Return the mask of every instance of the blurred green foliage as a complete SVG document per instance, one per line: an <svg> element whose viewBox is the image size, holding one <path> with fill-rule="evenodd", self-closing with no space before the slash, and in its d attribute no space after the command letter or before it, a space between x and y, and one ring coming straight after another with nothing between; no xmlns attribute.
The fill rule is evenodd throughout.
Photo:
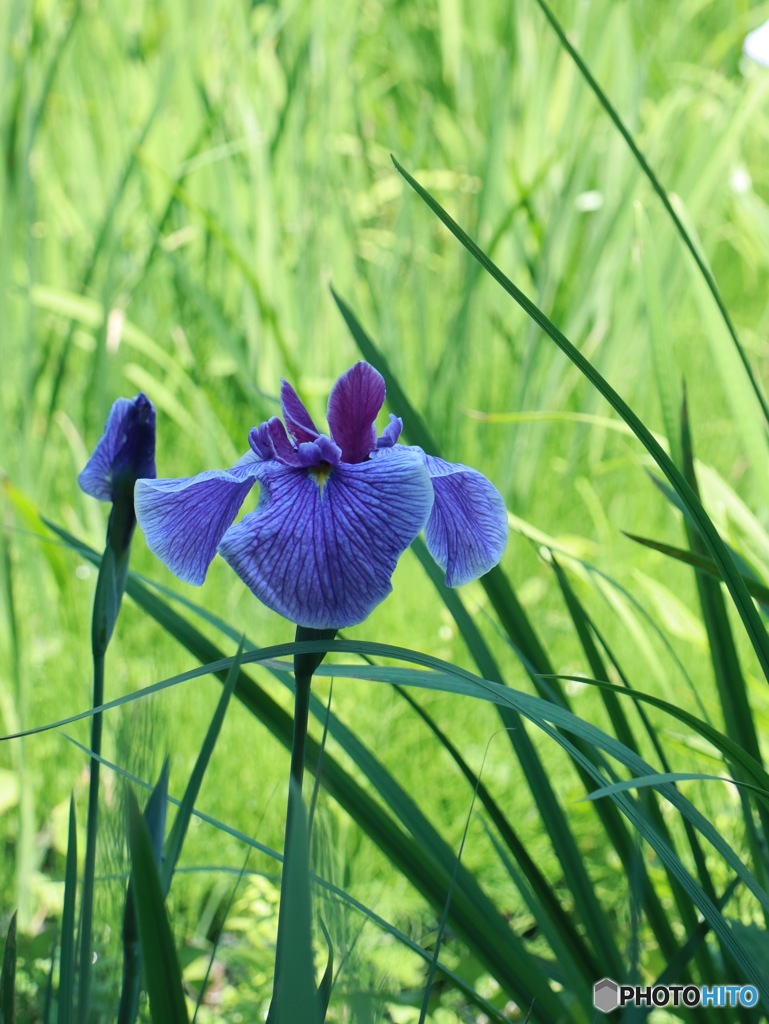
<svg viewBox="0 0 769 1024"><path fill-rule="evenodd" d="M69 552L39 538L41 512L101 549L105 511L77 490L76 479L114 397L145 389L158 407L158 473L172 477L231 463L245 448L248 428L274 412L280 376L291 378L319 419L330 381L359 355L329 293L330 282L353 305L449 458L474 464L499 485L515 518L504 564L558 672L588 671L542 544L558 549L579 593L639 687L722 722L691 571L625 540L622 530L684 543L679 519L647 477L648 460L588 385L478 268L404 185L388 158L393 152L572 340L654 430L665 434L685 380L704 501L724 534L765 577L769 566L767 436L722 322L655 195L534 2L240 2L10 0L0 6L0 388L1 568L0 607L0 719L5 733L85 709L90 687L88 625L96 573ZM769 266L768 72L741 57L742 38L769 10L740 0L583 1L553 4L557 15L663 182L710 264L758 377L767 378ZM19 907L20 1019L33 1021L42 1004L54 923L61 914L69 791L85 801L87 758L58 735L48 734L0 746L1 908ZM334 688L334 710L378 755L455 848L473 796L454 766L391 690L343 680ZM287 756L241 707L232 706L203 787L199 807L279 850ZM171 793L181 795L219 695L217 683L203 680L121 709L106 724L107 757L146 780L171 750ZM327 877L427 944L435 922L417 894L336 804L320 796L315 855ZM418 695L477 772L494 792L526 835L530 853L561 895L559 867L491 709ZM269 990L276 895L269 883L239 888L220 949L207 1019L248 1020L248 991ZM243 853L236 840L196 821L184 851L185 873L171 894L171 917L187 962L217 936L233 879L214 868L241 868ZM327 914L350 949L343 987L360 1020L376 1020L388 996L418 1005L423 964L338 907ZM384 640L470 665L456 625L411 555L394 576L395 593L353 636ZM631 928L627 868L608 847L566 757L536 734L599 894L624 936ZM108 994L119 978L119 928L126 869L121 785L105 771L97 915L105 925L98 982ZM128 602L111 651L107 683L110 698L184 670L191 660ZM174 581L136 539L133 567L206 607L261 644L290 639L286 625L256 603L224 565L215 563L202 593ZM462 856L520 933L536 927L476 819ZM528 688L526 673L496 631L485 592L474 584L462 596L512 685ZM740 848L740 807L731 788L693 783L698 806ZM711 770L710 755L666 722L661 734L678 770ZM769 700L746 644L737 639L759 735L765 737ZM567 685L580 716L607 725L597 695L575 683ZM496 993L456 943L445 953L462 973ZM647 972L664 968L649 947L640 957ZM753 903L739 893L733 905L750 921ZM272 874L275 864L254 855L250 868ZM392 1020L418 1019L402 1006Z"/></svg>

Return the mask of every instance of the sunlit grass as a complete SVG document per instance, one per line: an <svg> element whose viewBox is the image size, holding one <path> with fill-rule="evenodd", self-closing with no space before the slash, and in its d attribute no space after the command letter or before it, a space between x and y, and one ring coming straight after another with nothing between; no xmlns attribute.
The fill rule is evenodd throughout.
<svg viewBox="0 0 769 1024"><path fill-rule="evenodd" d="M101 549L104 511L77 490L76 479L114 397L146 389L158 407L158 473L172 477L230 463L245 449L248 428L275 412L278 378L289 375L320 420L329 383L359 355L328 289L331 282L368 328L447 458L474 464L499 485L517 522L503 564L557 672L589 672L541 542L551 537L573 585L636 686L723 723L690 570L626 540L621 530L684 545L679 516L648 478L649 463L637 442L598 423L576 423L561 412L608 416L604 402L409 193L389 160L392 151L610 381L653 432L670 436L685 381L704 502L723 534L762 572L769 564L766 432L723 323L662 207L533 0L514 4L293 4L282 8L219 2L194 9L174 0L129 10L115 1L82 8L20 0L0 10L3 149L0 266L2 345L0 467L4 483L0 653L3 732L56 719L89 707L88 623L96 572L77 556L34 536L37 510ZM767 73L739 56L743 36L760 18L746 5L686 3L673 18L666 3L557 5L556 13L656 171L712 269L758 379L766 378L769 259ZM69 790L83 806L87 757L60 737L49 734L2 746L4 831L17 865L2 868L3 911L19 906L22 935L40 934L47 914L60 915ZM346 680L334 685L333 709L384 763L456 851L473 791L393 691ZM288 754L234 701L203 785L199 807L280 850ZM106 723L106 757L153 782L169 749L172 794L183 791L221 688L208 678L118 710ZM421 693L421 702L504 806L555 892L569 903L559 866L493 709ZM320 796L319 830L330 877L428 947L436 915L331 799ZM411 553L394 576L394 595L350 636L391 642L472 668L466 642ZM628 935L628 875L596 824L574 770L546 738L533 734L606 910ZM224 563L214 564L203 592L177 583L136 539L131 566L213 612L261 646L290 640L289 628L251 598ZM189 668L192 660L128 601L110 654L109 697L118 696ZM399 951L391 962L367 925L352 955L346 991L418 989L425 974ZM177 939L210 937L224 888L204 875L180 876L171 898ZM462 859L522 930L531 918L480 823L473 822ZM475 584L460 594L511 686L530 689L525 671L497 629L488 596ZM185 864L240 867L245 853L238 842L201 823L189 833ZM743 850L733 790L704 782L683 790ZM106 779L103 864L112 874L126 869L120 784ZM275 924L236 901L237 953L269 972L271 950L253 952ZM710 771L712 761L669 723L653 717L677 771ZM766 735L767 698L757 665L731 614L759 736ZM117 956L123 879L103 886L110 955ZM574 686L574 712L609 729L596 693ZM338 910L334 935L354 936L360 922ZM265 674L256 676L287 710L291 696ZM644 932L644 970L664 969ZM222 981L226 1020L240 982ZM580 558L626 588L633 600L581 565ZM553 420L505 421L520 412L553 413ZM754 905L739 893L730 913L753 914ZM215 628L195 618L202 633L223 644ZM719 892L730 878L714 866ZM275 872L267 858L249 867Z"/></svg>

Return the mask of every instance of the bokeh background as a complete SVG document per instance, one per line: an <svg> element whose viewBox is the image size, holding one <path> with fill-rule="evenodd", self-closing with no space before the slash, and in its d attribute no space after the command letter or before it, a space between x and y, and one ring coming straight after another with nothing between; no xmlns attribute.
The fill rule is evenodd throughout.
<svg viewBox="0 0 769 1024"><path fill-rule="evenodd" d="M556 549L583 600L644 689L717 715L710 665L691 572L631 543L623 530L682 543L680 518L652 481L641 448L565 358L475 264L398 175L389 157L395 154L585 354L661 437L685 390L706 503L725 535L760 567L769 566L769 454L759 408L715 305L647 180L534 0L241 2L8 0L0 6L0 453L1 503L0 708L4 733L83 711L90 702L89 618L96 572L44 534L40 514L101 549L106 510L78 490L76 480L115 397L144 390L158 407L158 475L175 476L231 465L244 452L250 427L276 413L280 377L293 382L321 422L330 384L360 356L331 296L330 285L353 307L450 460L472 464L496 482L509 504L512 531L503 565L559 672L585 671L545 549ZM769 15L769 6L735 0L554 1L553 10L652 165L710 265L758 379L766 378L769 353L769 71L741 53L745 34ZM0 745L0 908L19 907L27 968L22 989L31 1021L40 1003L60 900L69 791L84 802L88 759L57 732ZM424 808L454 847L461 839L473 796L401 698L390 689L342 680L334 688L334 708ZM280 850L288 756L243 709L233 704L201 794L200 809ZM171 753L171 792L181 793L220 690L205 678L119 709L106 722L106 756L147 780ZM316 857L329 877L422 941L436 925L421 899L333 801L320 795ZM492 710L438 696L420 699L526 832L531 851L557 884L557 868ZM268 985L277 893L272 881L244 880L227 921L228 942L206 1019L249 1020L249 992ZM240 868L245 852L234 838L197 824L185 849L186 874L172 893L173 918L193 977L234 882L215 867ZM394 594L351 636L394 643L470 665L462 636L414 556L407 553L394 576ZM402 994L419 987L423 967L403 950L337 908L334 926L353 945L344 984L403 1022L417 1019ZM184 586L151 557L137 533L132 567L264 644L292 639L291 627L259 604L219 559L202 590ZM107 696L119 696L190 667L191 659L128 601L108 661ZM115 983L124 864L120 783L107 772L97 911L103 937L102 984ZM621 917L628 914L625 869L592 835L593 817L562 754L548 751L549 764L602 895ZM479 822L473 818L462 858L523 928L526 915ZM525 672L500 634L479 584L462 595L513 685L528 688ZM732 791L702 787L714 821L727 825L737 812ZM574 683L575 711L602 724L595 695ZM769 712L746 652L745 669L759 723ZM680 771L699 754L669 731ZM275 874L275 864L253 855L248 868ZM463 1020L448 1001L437 1020ZM85 744L83 723L67 731Z"/></svg>

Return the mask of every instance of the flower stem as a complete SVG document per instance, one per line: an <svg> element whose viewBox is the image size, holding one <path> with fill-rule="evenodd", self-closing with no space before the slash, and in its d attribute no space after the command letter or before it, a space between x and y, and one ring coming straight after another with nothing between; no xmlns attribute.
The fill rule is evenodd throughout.
<svg viewBox="0 0 769 1024"><path fill-rule="evenodd" d="M293 845L290 840L294 821L301 810L301 794L303 778L312 676L324 658L326 652L313 653L297 653L294 658L295 702L290 772L290 778L296 785L289 784L282 875L283 880L288 877L289 858ZM282 947L285 942L286 924L286 901L281 890L276 947L276 965L274 977L272 998L267 1018L267 1024L276 1024L278 1019L279 973L278 966L282 958ZM295 640L299 642L309 640L331 640L336 634L336 630L319 630L297 626Z"/></svg>
<svg viewBox="0 0 769 1024"><path fill-rule="evenodd" d="M91 751L86 842L81 911L78 1005L79 1021L83 1024L89 1024L93 931L93 912L99 801L99 775L102 740L102 713L97 713L92 717L91 738ZM94 672L93 707L100 707L104 702L105 659L107 648L115 625L126 583L130 547L114 544L113 527L116 516L113 508L108 528L107 543L101 562L94 600L92 624L92 648Z"/></svg>

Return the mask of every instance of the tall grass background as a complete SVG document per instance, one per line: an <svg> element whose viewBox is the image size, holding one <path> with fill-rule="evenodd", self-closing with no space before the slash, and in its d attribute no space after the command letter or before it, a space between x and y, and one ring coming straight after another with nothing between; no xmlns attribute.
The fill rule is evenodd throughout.
<svg viewBox="0 0 769 1024"><path fill-rule="evenodd" d="M560 703L561 686L576 716L630 743L591 677L630 685L714 726L759 759L769 711L765 673L730 601L705 594L690 566L627 538L628 533L698 550L648 454L591 384L443 227L391 163L391 152L617 390L690 478L694 465L704 507L758 582L769 575L769 455L763 410L714 298L657 193L537 2L346 3L74 4L12 0L0 8L2 244L0 248L2 545L0 688L4 734L86 711L90 702L89 621L95 566L41 524L41 514L100 551L106 515L75 483L115 396L145 390L158 407L158 475L177 476L232 464L245 448L248 428L276 412L279 377L291 379L320 419L331 382L374 342L411 442L423 443L405 402L420 414L443 457L477 466L501 488L511 514L511 539L501 567L516 595L506 622L493 587L464 587L458 609L409 552L394 575L394 595L345 637L423 653ZM669 964L642 893L646 871L677 950L697 930L658 854L632 828L618 845L569 755L545 732L500 718L491 703L410 688L427 723L397 689L342 675L317 677L314 691L401 788L387 790L331 727L326 750L431 864L427 821L473 875L556 996L534 1004L532 1020L591 1020L589 969L654 980ZM768 72L741 56L742 40L769 6L724 1L616 3L554 3L554 14L663 184L672 206L713 275L756 380L766 379L769 259ZM244 836L281 851L288 754L241 701L232 700L195 806L233 831L194 821L167 903L189 993L198 992L215 941L215 961L198 1020L250 1021L267 1004L273 964L279 864L243 843ZM85 808L87 763L87 722L0 745L3 917L18 907L17 1019L45 1019L50 965L62 920L70 793ZM515 991L419 881L328 787L323 770L313 822L313 869L427 951L438 953L476 994L513 1019L526 1017L530 976ZM328 1019L418 1021L426 988L435 1022L478 1019L470 997L374 920L316 888L339 968ZM105 759L153 785L169 753L171 794L182 796L222 689L205 675L107 713ZM175 581L136 538L131 567L165 589L162 599L230 657L242 633L258 648L291 641L290 627L256 602L220 560L200 592ZM100 955L94 970L96 1019L110 1020L120 977L120 927L126 882L125 789L120 772L104 769L96 913ZM196 658L130 599L109 652L107 697L116 698L194 667ZM650 733L622 697L640 753L659 771L730 776L735 760L663 709L647 706ZM681 791L765 884L761 801L725 782L689 779ZM720 897L736 874L700 835L707 871L674 803L641 790L624 795L673 843L682 864ZM510 747L519 729L539 754L579 856L577 876L563 864L568 849ZM493 800L574 928L570 960L538 894L525 902L527 868L500 839ZM763 903L740 883L723 911L769 983ZM744 978L707 928L682 972L701 983ZM290 691L263 667L246 669L281 707L291 710ZM718 658L730 622L736 662ZM509 628L517 607L535 632ZM354 652L340 652L329 667L360 663ZM311 735L325 735L321 706ZM480 801L473 772L489 793Z"/></svg>

